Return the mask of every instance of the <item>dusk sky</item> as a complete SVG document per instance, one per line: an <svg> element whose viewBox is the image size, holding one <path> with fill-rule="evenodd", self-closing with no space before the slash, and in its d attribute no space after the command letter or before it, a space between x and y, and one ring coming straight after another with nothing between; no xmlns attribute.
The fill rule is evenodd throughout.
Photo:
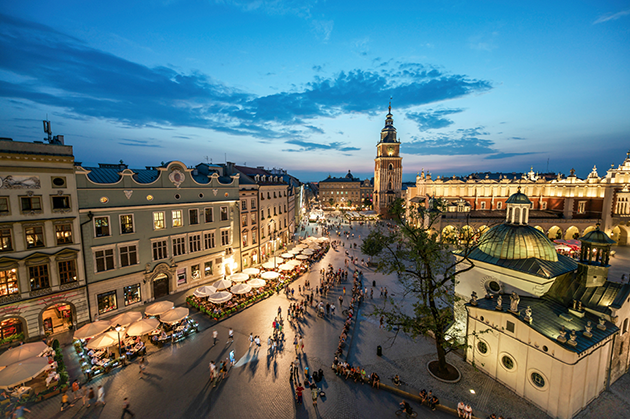
<svg viewBox="0 0 630 419"><path fill-rule="evenodd" d="M351 172L360 177L373 176L375 149L391 97L394 120L402 146L404 180L410 180L423 168L437 175L450 176L479 171L539 171L568 172L572 167L584 178L596 164L601 177L612 163L621 164L630 146L630 1L567 2L449 1L320 1L300 0L35 1L3 1L0 10L0 136L20 141L43 140L42 120L49 116L54 134L65 134L66 144L74 146L75 159L87 165L123 161L133 167L158 164L162 161L180 160L190 166L206 160L286 169L303 181L314 181Z"/></svg>

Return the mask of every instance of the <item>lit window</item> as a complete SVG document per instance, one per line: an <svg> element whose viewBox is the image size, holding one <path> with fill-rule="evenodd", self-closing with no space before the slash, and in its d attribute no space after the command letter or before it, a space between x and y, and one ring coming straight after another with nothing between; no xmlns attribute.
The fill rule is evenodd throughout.
<svg viewBox="0 0 630 419"><path fill-rule="evenodd" d="M99 314L103 314L117 309L117 301L116 290L97 295L98 310Z"/></svg>
<svg viewBox="0 0 630 419"><path fill-rule="evenodd" d="M110 232L109 217L95 217L94 220L95 232L95 236L98 237L103 237L110 236Z"/></svg>
<svg viewBox="0 0 630 419"><path fill-rule="evenodd" d="M45 247L44 240L43 227L39 226L34 226L32 227L25 227L25 235L27 246L27 248Z"/></svg>
<svg viewBox="0 0 630 419"><path fill-rule="evenodd" d="M4 297L5 296L19 294L19 284L17 274L17 269L13 268L13 269L4 270L0 270L0 296Z"/></svg>
<svg viewBox="0 0 630 419"><path fill-rule="evenodd" d="M31 290L32 291L49 288L50 286L48 266L47 264L41 264L43 265L31 266L29 268L29 278Z"/></svg>
<svg viewBox="0 0 630 419"><path fill-rule="evenodd" d="M57 245L69 244L73 243L72 234L72 224L59 224L55 226L55 230Z"/></svg>
<svg viewBox="0 0 630 419"><path fill-rule="evenodd" d="M69 260L67 261L62 261L58 263L58 268L59 276L61 284L65 284L72 283L77 281L76 264L76 260Z"/></svg>
<svg viewBox="0 0 630 419"><path fill-rule="evenodd" d="M183 226L183 218L182 211L180 210L173 210L172 213L172 226L175 227L179 227Z"/></svg>
<svg viewBox="0 0 630 419"><path fill-rule="evenodd" d="M121 234L130 234L134 232L133 219L133 215L129 214L120 216Z"/></svg>
<svg viewBox="0 0 630 419"><path fill-rule="evenodd" d="M136 303L141 302L141 294L140 283L128 286L123 288L124 292L124 302L125 306L131 305Z"/></svg>
<svg viewBox="0 0 630 419"><path fill-rule="evenodd" d="M163 212L154 212L153 215L153 224L154 230L160 230L165 228L165 213Z"/></svg>
<svg viewBox="0 0 630 419"><path fill-rule="evenodd" d="M0 251L12 251L13 249L12 244L12 240L11 229L9 228L0 228Z"/></svg>
<svg viewBox="0 0 630 419"><path fill-rule="evenodd" d="M213 262L211 261L209 261L204 263L204 276L211 276L213 273Z"/></svg>

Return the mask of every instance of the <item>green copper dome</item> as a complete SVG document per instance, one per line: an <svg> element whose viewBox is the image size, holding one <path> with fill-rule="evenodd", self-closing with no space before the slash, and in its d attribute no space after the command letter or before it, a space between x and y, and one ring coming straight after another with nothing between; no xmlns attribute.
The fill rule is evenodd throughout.
<svg viewBox="0 0 630 419"><path fill-rule="evenodd" d="M500 259L521 259L536 258L555 262L559 260L553 243L540 231L533 227L526 225L500 224L491 228L482 235L479 242L479 250L493 257Z"/></svg>
<svg viewBox="0 0 630 419"><path fill-rule="evenodd" d="M532 204L532 203L526 195L520 192L520 186L517 192L513 194L507 199L506 204Z"/></svg>
<svg viewBox="0 0 630 419"><path fill-rule="evenodd" d="M584 235L583 237L579 238L579 240L585 243L597 244L602 245L611 245L617 243L609 237L605 232L601 231L598 223L596 229Z"/></svg>

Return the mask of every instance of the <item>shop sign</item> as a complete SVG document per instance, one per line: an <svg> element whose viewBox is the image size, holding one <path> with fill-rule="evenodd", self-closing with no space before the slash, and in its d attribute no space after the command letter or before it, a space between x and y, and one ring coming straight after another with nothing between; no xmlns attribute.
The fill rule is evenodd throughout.
<svg viewBox="0 0 630 419"><path fill-rule="evenodd" d="M182 268L184 269L178 269L177 272L177 284L180 285L184 284L187 282L186 275L186 268Z"/></svg>

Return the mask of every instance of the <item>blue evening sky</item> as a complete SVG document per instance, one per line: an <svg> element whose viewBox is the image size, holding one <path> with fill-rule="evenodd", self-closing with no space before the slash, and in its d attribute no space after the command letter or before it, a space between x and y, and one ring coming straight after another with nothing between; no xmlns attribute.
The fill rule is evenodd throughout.
<svg viewBox="0 0 630 419"><path fill-rule="evenodd" d="M373 176L375 150L390 98L403 158L404 180L411 180L421 168L445 176L481 171L551 171L567 173L573 166L582 177L596 164L601 176L612 163L621 164L630 145L630 1L390 1L273 0L57 1L4 1L0 6L0 136L26 142L43 139L42 121L48 114L54 133L63 135L84 165L123 160L134 168L176 159L191 165L207 160L286 169L305 182L352 172L362 177Z"/></svg>

